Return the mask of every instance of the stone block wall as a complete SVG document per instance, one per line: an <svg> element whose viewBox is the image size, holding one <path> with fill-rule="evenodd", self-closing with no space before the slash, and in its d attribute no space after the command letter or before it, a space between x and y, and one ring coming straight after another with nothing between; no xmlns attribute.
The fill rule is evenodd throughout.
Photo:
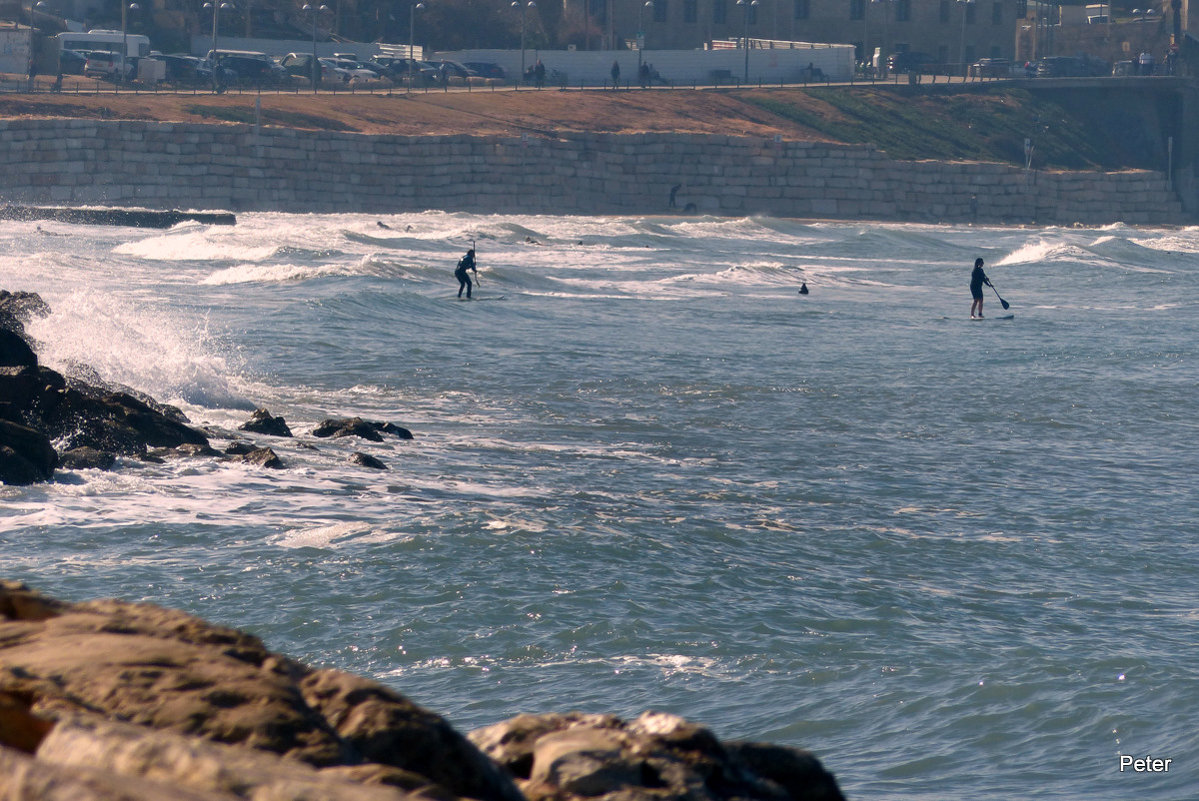
<svg viewBox="0 0 1199 801"><path fill-rule="evenodd" d="M1182 224L1189 220L1162 173L1143 171L1105 172L1031 172L1002 164L892 161L872 147L717 135L675 134L582 134L506 137L368 135L237 125L78 120L0 120L0 155L6 166L0 181L0 203L31 205L90 205L249 211L396 213L434 208L482 213L615 214L669 214L692 210L704 214L910 221L1054 224ZM676 208L667 207L671 188L677 185Z"/></svg>

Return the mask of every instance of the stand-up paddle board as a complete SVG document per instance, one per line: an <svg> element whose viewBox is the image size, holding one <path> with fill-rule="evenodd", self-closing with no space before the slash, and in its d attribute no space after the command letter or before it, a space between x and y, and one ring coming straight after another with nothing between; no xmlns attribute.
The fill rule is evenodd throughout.
<svg viewBox="0 0 1199 801"><path fill-rule="evenodd" d="M1003 320L1010 320L1014 319L1014 314L1015 313L999 316L970 317L971 321Z"/></svg>

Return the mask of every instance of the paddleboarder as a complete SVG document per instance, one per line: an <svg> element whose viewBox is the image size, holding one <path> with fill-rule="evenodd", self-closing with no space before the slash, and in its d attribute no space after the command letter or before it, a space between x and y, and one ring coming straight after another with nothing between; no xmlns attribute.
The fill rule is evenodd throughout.
<svg viewBox="0 0 1199 801"><path fill-rule="evenodd" d="M973 298L970 313L971 319L976 319L976 308L978 320L983 318L983 306L984 298L982 289L983 285L992 286L983 269L984 259L976 258L970 281L970 289Z"/></svg>
<svg viewBox="0 0 1199 801"><path fill-rule="evenodd" d="M475 251L472 247L458 263L454 273L459 282L460 286L458 292L458 296L460 299L464 288L466 291L466 297L470 300L472 289L472 281L467 271L474 271L477 280L477 271L475 257Z"/></svg>

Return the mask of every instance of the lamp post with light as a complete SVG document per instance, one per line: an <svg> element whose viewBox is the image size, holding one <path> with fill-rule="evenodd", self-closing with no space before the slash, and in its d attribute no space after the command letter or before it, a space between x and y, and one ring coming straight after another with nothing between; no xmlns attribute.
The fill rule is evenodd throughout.
<svg viewBox="0 0 1199 801"><path fill-rule="evenodd" d="M743 47L745 48L744 59L744 83L748 84L749 64L749 54L750 44L748 32L749 26L749 20L751 7L756 8L760 4L759 0L736 0L736 4L743 7L744 26Z"/></svg>
<svg viewBox="0 0 1199 801"><path fill-rule="evenodd" d="M526 10L532 8L536 8L538 4L533 0L527 0L525 3L520 0L512 0L511 7L520 9L521 17L521 65L520 80L524 80L526 65ZM519 87L519 79L517 84Z"/></svg>
<svg viewBox="0 0 1199 801"><path fill-rule="evenodd" d="M123 0L121 0L121 22L122 44L122 57L120 63L120 78L123 83L128 77L128 71L127 22L127 11L136 11L140 10L140 6L136 3L128 3Z"/></svg>
<svg viewBox="0 0 1199 801"><path fill-rule="evenodd" d="M653 9L654 5L652 0L645 0L644 4L638 7L638 27L637 31L638 43L638 71L640 77L640 69L642 65L643 57L643 50L646 37L645 36L643 22L643 14L646 9Z"/></svg>
<svg viewBox="0 0 1199 801"><path fill-rule="evenodd" d="M962 19L959 58L959 62L962 66L963 70L963 80L967 80L969 73L969 69L965 62L965 37L967 18L973 7L975 0L957 0L958 4L962 7Z"/></svg>
<svg viewBox="0 0 1199 801"><path fill-rule="evenodd" d="M236 8L232 3L215 0L203 4L203 8L211 8L213 16L212 41L212 57L213 89L214 93L220 93L220 88L218 43L219 25L219 13L221 9L232 10Z"/></svg>
<svg viewBox="0 0 1199 801"><path fill-rule="evenodd" d="M414 35L415 13L418 10L423 10L427 7L422 3L418 2L410 5L410 36L408 56L408 73L407 92L410 92L413 84L413 71L415 59L414 54Z"/></svg>
<svg viewBox="0 0 1199 801"><path fill-rule="evenodd" d="M316 38L317 26L317 17L320 12L326 12L330 10L328 6L323 4L317 6L313 3L306 3L301 9L311 13L312 17L312 53L311 76L313 90L314 94L318 92L318 88L321 71L321 66L317 56Z"/></svg>

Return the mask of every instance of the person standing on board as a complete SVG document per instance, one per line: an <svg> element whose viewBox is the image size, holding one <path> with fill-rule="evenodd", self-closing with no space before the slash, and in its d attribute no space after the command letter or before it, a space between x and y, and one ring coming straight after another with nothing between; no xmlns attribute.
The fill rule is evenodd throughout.
<svg viewBox="0 0 1199 801"><path fill-rule="evenodd" d="M976 318L976 308L978 320L983 318L983 304L984 298L982 290L982 285L992 286L983 269L984 259L976 258L970 281L970 288L973 300L971 306L971 320Z"/></svg>
<svg viewBox="0 0 1199 801"><path fill-rule="evenodd" d="M467 271L473 271L477 278L477 271L475 257L475 251L472 247L458 263L454 273L459 282L458 298L462 297L463 288L465 289L467 299L471 299L472 287L472 282Z"/></svg>

